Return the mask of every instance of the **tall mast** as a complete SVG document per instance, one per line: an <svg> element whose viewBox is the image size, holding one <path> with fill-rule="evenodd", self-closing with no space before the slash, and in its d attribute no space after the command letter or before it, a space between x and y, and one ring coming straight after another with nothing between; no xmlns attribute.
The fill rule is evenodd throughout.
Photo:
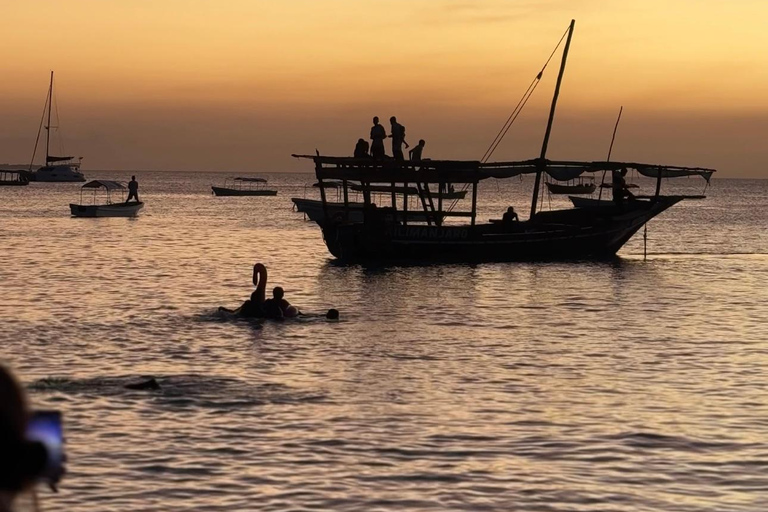
<svg viewBox="0 0 768 512"><path fill-rule="evenodd" d="M49 89L48 98L48 107L47 122L46 131L47 129L46 138L46 158L45 165L48 165L49 153L50 132L51 122L52 99L53 77L54 73L52 70L51 72Z"/></svg>
<svg viewBox="0 0 768 512"><path fill-rule="evenodd" d="M567 38L564 49L559 72L553 97L547 126L538 163L531 205L530 218L535 216L542 173L545 171L545 159L552 126L561 84L564 73L569 48L576 21L572 19L570 24Z"/></svg>

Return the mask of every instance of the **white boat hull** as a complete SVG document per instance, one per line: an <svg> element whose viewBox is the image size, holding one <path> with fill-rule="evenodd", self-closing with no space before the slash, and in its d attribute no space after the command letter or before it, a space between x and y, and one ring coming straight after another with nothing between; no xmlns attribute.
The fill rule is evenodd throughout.
<svg viewBox="0 0 768 512"><path fill-rule="evenodd" d="M139 211L144 206L144 202L132 202L130 203L117 203L105 205L86 205L70 204L71 214L76 217L136 217Z"/></svg>
<svg viewBox="0 0 768 512"><path fill-rule="evenodd" d="M84 176L75 165L67 164L63 164L61 165L53 165L43 167L32 173L32 181L45 182L86 182L85 176Z"/></svg>

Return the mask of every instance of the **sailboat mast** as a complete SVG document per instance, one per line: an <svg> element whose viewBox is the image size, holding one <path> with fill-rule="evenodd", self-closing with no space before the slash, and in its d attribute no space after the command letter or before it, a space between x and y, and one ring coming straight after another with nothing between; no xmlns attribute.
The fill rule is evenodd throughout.
<svg viewBox="0 0 768 512"><path fill-rule="evenodd" d="M47 124L46 128L47 132L46 137L46 158L45 165L48 165L49 153L50 132L51 124L52 97L53 79L54 71L51 71L49 90L48 97L48 105Z"/></svg>
<svg viewBox="0 0 768 512"><path fill-rule="evenodd" d="M553 97L547 126L537 167L538 167L536 174L531 206L530 217L532 219L536 212L536 206L538 199L540 185L542 174L545 169L545 160L549 138L551 133L557 101L564 72L570 44L576 21L572 19L564 49L559 72Z"/></svg>

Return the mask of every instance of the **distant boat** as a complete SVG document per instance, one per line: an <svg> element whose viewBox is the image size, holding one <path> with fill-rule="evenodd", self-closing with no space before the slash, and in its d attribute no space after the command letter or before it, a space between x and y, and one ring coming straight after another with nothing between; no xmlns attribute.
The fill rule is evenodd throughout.
<svg viewBox="0 0 768 512"><path fill-rule="evenodd" d="M56 156L50 155L49 147L50 149L51 128L58 128L51 125L51 118L53 95L53 70L51 73L48 95L46 100L47 122L44 127L46 130L46 154L45 165L32 172L32 163L30 163L29 174L31 181L50 182L82 182L86 181L85 176L80 172L81 158L76 161L74 156ZM40 134L46 114L44 113L32 157L33 163L36 153Z"/></svg>
<svg viewBox="0 0 768 512"><path fill-rule="evenodd" d="M211 186L213 193L217 196L273 196L277 195L277 190L269 189L266 188L267 180L262 178L254 177L238 177L230 179L226 179L223 187Z"/></svg>
<svg viewBox="0 0 768 512"><path fill-rule="evenodd" d="M125 192L126 188L123 184L116 181L106 180L94 180L85 184L81 187L80 200L79 204L70 203L71 214L76 217L135 217L140 209L144 207L144 202L132 202L128 203L124 202ZM83 197L83 192L93 190L93 197L92 204L84 204ZM115 191L119 191L122 197L120 202L113 202L112 195ZM101 191L105 201L101 204L96 204L98 192Z"/></svg>
<svg viewBox="0 0 768 512"><path fill-rule="evenodd" d="M0 186L25 186L29 184L29 181L23 172L19 171L0 171Z"/></svg>
<svg viewBox="0 0 768 512"><path fill-rule="evenodd" d="M596 189L595 183L582 183L570 185L566 185L549 182L546 183L548 189L551 194L566 195L585 195L592 194Z"/></svg>

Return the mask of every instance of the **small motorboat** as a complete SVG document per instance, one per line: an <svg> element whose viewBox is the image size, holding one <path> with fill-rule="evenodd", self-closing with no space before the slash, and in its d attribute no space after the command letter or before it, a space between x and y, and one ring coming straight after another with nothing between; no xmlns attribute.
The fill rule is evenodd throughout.
<svg viewBox="0 0 768 512"><path fill-rule="evenodd" d="M596 188L596 184L593 182L584 183L584 182L573 184L559 184L551 182L547 182L546 185L551 194L559 194L563 195L580 194L588 195L593 193Z"/></svg>
<svg viewBox="0 0 768 512"><path fill-rule="evenodd" d="M269 189L266 188L267 180L262 178L254 177L238 177L227 179L222 187L211 186L213 193L217 196L273 196L277 195L277 190Z"/></svg>
<svg viewBox="0 0 768 512"><path fill-rule="evenodd" d="M29 180L23 172L19 171L10 171L4 170L0 172L0 186L25 186L29 184Z"/></svg>
<svg viewBox="0 0 768 512"><path fill-rule="evenodd" d="M94 180L84 184L81 188L79 204L70 203L71 214L76 217L135 217L140 209L144 207L144 202L125 202L125 196L126 186L119 182L108 180ZM93 191L92 204L85 204L83 200L83 192L87 189ZM113 193L120 192L121 198L121 202L113 202ZM103 198L105 202L101 204L97 204L97 200L99 195Z"/></svg>

